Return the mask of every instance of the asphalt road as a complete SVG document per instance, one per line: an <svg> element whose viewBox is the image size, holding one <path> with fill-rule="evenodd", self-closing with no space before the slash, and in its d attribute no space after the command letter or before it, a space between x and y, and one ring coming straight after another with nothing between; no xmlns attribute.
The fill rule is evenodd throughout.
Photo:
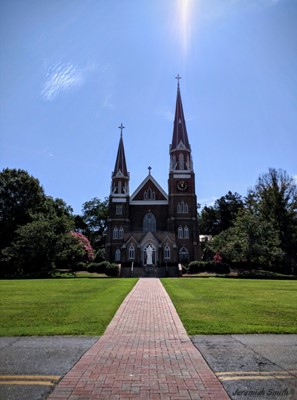
<svg viewBox="0 0 297 400"><path fill-rule="evenodd" d="M267 400L297 400L297 335L214 335L208 336L200 335L191 337L193 342L221 381L232 400ZM0 400L37 400L46 399L54 386L98 339L99 337L55 336L53 337L24 337L0 338Z"/></svg>
<svg viewBox="0 0 297 400"><path fill-rule="evenodd" d="M191 337L193 342L220 380L231 398L235 400L243 399L248 400L253 400L257 399L262 400L278 400L282 399L291 400L297 400L297 335L214 335L208 336L200 335Z"/></svg>
<svg viewBox="0 0 297 400"><path fill-rule="evenodd" d="M52 337L9 337L0 338L0 400L36 400L45 399L52 390L54 386L72 367L81 357L98 339L94 337L77 336L73 337L63 336L54 336Z"/></svg>

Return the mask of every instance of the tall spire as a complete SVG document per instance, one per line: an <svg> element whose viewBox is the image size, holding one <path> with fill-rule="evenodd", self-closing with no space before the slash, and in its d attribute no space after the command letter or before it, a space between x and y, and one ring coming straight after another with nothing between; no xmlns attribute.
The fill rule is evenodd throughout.
<svg viewBox="0 0 297 400"><path fill-rule="evenodd" d="M174 126L172 140L171 151L181 147L181 146L185 149L190 151L190 147L187 132L182 103L180 89L180 84L179 82L181 78L178 73L176 78L178 82L177 89L176 107L175 112Z"/></svg>
<svg viewBox="0 0 297 400"><path fill-rule="evenodd" d="M127 168L125 155L123 139L122 132L125 127L124 127L122 123L119 127L121 131L120 138L117 155L114 170L112 176L113 177L121 175L122 176L127 177L129 176Z"/></svg>

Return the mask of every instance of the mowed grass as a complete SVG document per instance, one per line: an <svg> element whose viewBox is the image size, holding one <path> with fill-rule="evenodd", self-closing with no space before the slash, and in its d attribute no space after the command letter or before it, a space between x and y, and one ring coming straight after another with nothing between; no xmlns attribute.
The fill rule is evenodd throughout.
<svg viewBox="0 0 297 400"><path fill-rule="evenodd" d="M137 279L84 279L77 278L71 279L25 280L0 280L0 336L47 335L102 335L107 326L121 303L137 281Z"/></svg>
<svg viewBox="0 0 297 400"><path fill-rule="evenodd" d="M297 333L297 281L269 280L229 279L213 278L206 279L192 278L186 279L162 279L162 283L170 296L189 335L204 334L260 333Z"/></svg>

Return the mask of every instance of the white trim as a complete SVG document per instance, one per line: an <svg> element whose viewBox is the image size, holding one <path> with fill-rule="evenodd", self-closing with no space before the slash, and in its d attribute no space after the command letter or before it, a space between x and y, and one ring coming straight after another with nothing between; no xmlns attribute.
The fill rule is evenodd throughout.
<svg viewBox="0 0 297 400"><path fill-rule="evenodd" d="M191 177L191 175L189 174L184 174L180 173L182 174L175 174L174 173L173 178L177 178L190 179Z"/></svg>
<svg viewBox="0 0 297 400"><path fill-rule="evenodd" d="M127 202L127 198L112 198L112 202L115 203L123 203Z"/></svg>
<svg viewBox="0 0 297 400"><path fill-rule="evenodd" d="M154 200L150 201L146 200L145 201L139 200L133 200L135 201L130 201L130 205L162 205L168 205L168 200Z"/></svg>

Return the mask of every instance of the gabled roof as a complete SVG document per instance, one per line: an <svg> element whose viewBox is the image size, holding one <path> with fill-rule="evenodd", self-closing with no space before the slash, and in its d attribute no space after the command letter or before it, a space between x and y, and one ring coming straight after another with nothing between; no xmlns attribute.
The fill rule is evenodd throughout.
<svg viewBox="0 0 297 400"><path fill-rule="evenodd" d="M125 154L124 147L123 138L121 133L117 155L114 170L112 174L112 177L118 177L122 176L127 177L129 176L127 169Z"/></svg>
<svg viewBox="0 0 297 400"><path fill-rule="evenodd" d="M168 195L153 177L150 173L137 188L131 196L130 199L130 204L137 204L141 202L141 204L147 203L148 204L168 204ZM146 191L147 195L144 195Z"/></svg>
<svg viewBox="0 0 297 400"><path fill-rule="evenodd" d="M178 82L175 114L173 134L172 138L171 151L180 148L182 144L183 145L185 149L190 151L190 147L188 137L186 126L183 109L180 90L179 83Z"/></svg>
<svg viewBox="0 0 297 400"><path fill-rule="evenodd" d="M158 246L159 242L159 241L156 237L153 232L150 231L145 234L145 235L142 239L140 243L142 247L145 243L152 243Z"/></svg>

